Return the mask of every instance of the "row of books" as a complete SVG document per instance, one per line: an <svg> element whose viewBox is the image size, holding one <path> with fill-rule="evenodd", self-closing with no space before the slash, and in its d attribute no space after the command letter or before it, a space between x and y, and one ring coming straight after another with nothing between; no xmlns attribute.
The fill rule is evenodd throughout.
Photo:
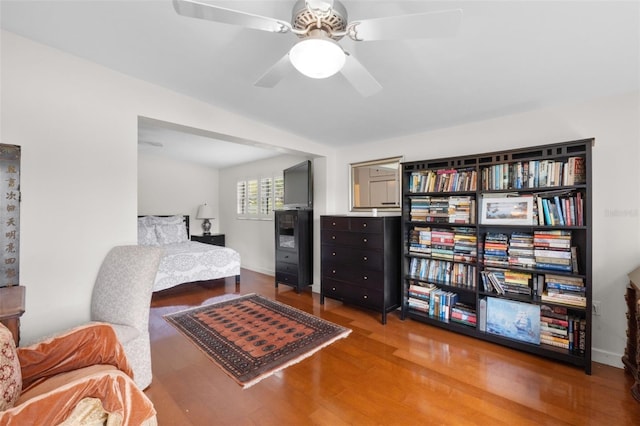
<svg viewBox="0 0 640 426"><path fill-rule="evenodd" d="M534 255L537 269L541 269L557 271L578 273L577 254L577 248L572 245L571 241L572 235L570 230L536 230L533 235L533 239Z"/></svg>
<svg viewBox="0 0 640 426"><path fill-rule="evenodd" d="M435 282L441 284L470 289L476 289L476 280L477 270L475 265L454 262L437 259L415 258L415 257L410 260L410 276L424 281Z"/></svg>
<svg viewBox="0 0 640 426"><path fill-rule="evenodd" d="M536 215L539 225L562 226L584 226L584 202L582 194L580 191L573 193L551 194L546 195L540 194L536 194Z"/></svg>
<svg viewBox="0 0 640 426"><path fill-rule="evenodd" d="M578 273L577 256L577 248L571 245L571 230L537 230L532 233L514 232L510 234L495 232L486 232L483 247L483 262L485 266L505 268L509 267L530 268Z"/></svg>
<svg viewBox="0 0 640 426"><path fill-rule="evenodd" d="M511 294L531 296L533 291L531 283L532 281L532 274L524 272L498 269L487 270L481 271L481 277L484 291L500 294Z"/></svg>
<svg viewBox="0 0 640 426"><path fill-rule="evenodd" d="M586 345L586 319L569 314L566 307L552 306L542 305L540 311L540 343L556 347L564 348L577 353L584 354Z"/></svg>
<svg viewBox="0 0 640 426"><path fill-rule="evenodd" d="M559 304L569 305L582 308L586 307L586 291L583 278L552 274L536 274L505 269L490 268L480 272L484 292L506 295L537 295L544 301Z"/></svg>
<svg viewBox="0 0 640 426"><path fill-rule="evenodd" d="M474 166L473 168L451 169L427 170L412 172L409 181L409 192L415 193L426 192L442 192L475 191L477 188L477 172Z"/></svg>
<svg viewBox="0 0 640 426"><path fill-rule="evenodd" d="M586 183L586 166L584 157L575 156L569 157L566 161L546 160L536 160L497 164L483 169L481 173L481 189L486 190L498 190L565 186L567 186Z"/></svg>
<svg viewBox="0 0 640 426"><path fill-rule="evenodd" d="M475 223L476 218L476 206L475 199L470 196L428 197L417 197L411 198L410 217L412 221L419 221L433 223L446 223L469 224Z"/></svg>
<svg viewBox="0 0 640 426"><path fill-rule="evenodd" d="M409 289L409 295L408 302L409 308L424 313L429 316L448 323L451 318L451 311L458 301L458 294L454 292L446 291L433 285L423 286L416 284L410 284Z"/></svg>
<svg viewBox="0 0 640 426"><path fill-rule="evenodd" d="M453 229L442 229L427 227L415 227L409 231L409 251L415 253L440 259L462 262L475 262L477 258L477 238L474 229L464 227L460 227Z"/></svg>
<svg viewBox="0 0 640 426"><path fill-rule="evenodd" d="M476 327L481 331L536 344L543 344L561 348L584 355L586 344L586 318L569 313L566 307L545 305L538 306L525 303L494 298L480 299L480 311L469 305L459 302L456 292L446 291L434 285L421 285L415 282L410 282L408 293L408 305L411 309L444 322L456 322L467 326Z"/></svg>
<svg viewBox="0 0 640 426"><path fill-rule="evenodd" d="M586 291L583 278L577 277L549 274L545 274L545 290L540 297L544 301L586 308Z"/></svg>

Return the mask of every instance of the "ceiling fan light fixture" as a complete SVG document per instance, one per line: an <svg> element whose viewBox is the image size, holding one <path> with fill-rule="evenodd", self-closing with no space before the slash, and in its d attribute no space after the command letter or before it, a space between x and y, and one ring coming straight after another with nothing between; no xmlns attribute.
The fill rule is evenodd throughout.
<svg viewBox="0 0 640 426"><path fill-rule="evenodd" d="M289 51L289 58L292 64L299 72L308 77L318 79L328 78L341 70L345 63L345 54L342 48L333 40L325 36L315 37L311 36L300 41Z"/></svg>

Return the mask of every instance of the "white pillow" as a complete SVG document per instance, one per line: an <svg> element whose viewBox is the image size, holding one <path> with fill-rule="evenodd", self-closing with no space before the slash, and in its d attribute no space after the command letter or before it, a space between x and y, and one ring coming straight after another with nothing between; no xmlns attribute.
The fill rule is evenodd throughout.
<svg viewBox="0 0 640 426"><path fill-rule="evenodd" d="M148 224L155 225L166 225L183 224L184 222L183 217L179 215L172 216L163 217L155 216L146 216L145 219Z"/></svg>
<svg viewBox="0 0 640 426"><path fill-rule="evenodd" d="M159 245L154 225L148 225L142 221L138 220L138 244L146 246L155 246Z"/></svg>
<svg viewBox="0 0 640 426"><path fill-rule="evenodd" d="M185 224L181 220L179 224L155 224L155 230L157 241L161 244L167 244L180 243L188 240Z"/></svg>

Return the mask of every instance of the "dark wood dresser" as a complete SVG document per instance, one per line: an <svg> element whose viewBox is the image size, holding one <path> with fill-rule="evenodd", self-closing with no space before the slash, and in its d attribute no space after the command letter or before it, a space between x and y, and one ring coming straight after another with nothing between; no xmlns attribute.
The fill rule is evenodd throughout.
<svg viewBox="0 0 640 426"><path fill-rule="evenodd" d="M386 324L387 313L398 308L400 304L400 255L401 251L400 234L400 216L373 217L351 216L321 216L321 284L320 303L324 305L324 298L328 297L352 304L375 310L382 313L382 323Z"/></svg>
<svg viewBox="0 0 640 426"><path fill-rule="evenodd" d="M627 319L628 323L627 334L627 343L622 360L626 371L631 374L635 382L631 389L631 393L636 400L640 402L640 267L628 274L630 281L625 297L627 304Z"/></svg>

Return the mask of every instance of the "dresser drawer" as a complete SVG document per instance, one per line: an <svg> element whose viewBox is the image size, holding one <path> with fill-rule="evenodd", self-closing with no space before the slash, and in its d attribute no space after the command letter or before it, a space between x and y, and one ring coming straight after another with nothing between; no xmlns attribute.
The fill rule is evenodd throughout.
<svg viewBox="0 0 640 426"><path fill-rule="evenodd" d="M321 252L321 259L323 263L348 264L355 268L366 268L378 270L378 271L383 269L383 252L380 250L361 250L346 246L342 246L322 245Z"/></svg>
<svg viewBox="0 0 640 426"><path fill-rule="evenodd" d="M382 233L383 229L383 223L380 218L360 217L350 217L350 231L373 233Z"/></svg>
<svg viewBox="0 0 640 426"><path fill-rule="evenodd" d="M287 274L297 275L298 273L298 265L294 263L280 262L279 261L276 265L276 272L289 273Z"/></svg>
<svg viewBox="0 0 640 426"><path fill-rule="evenodd" d="M337 280L349 283L362 287L379 290L384 287L384 278L380 272L380 271L362 268L354 268L350 265L346 264L336 264L329 262L322 264L322 280L326 279Z"/></svg>
<svg viewBox="0 0 640 426"><path fill-rule="evenodd" d="M299 281L297 271L294 273L289 273L278 271L276 271L275 276L276 283L277 282L282 283L290 285L297 286Z"/></svg>
<svg viewBox="0 0 640 426"><path fill-rule="evenodd" d="M357 304L365 307L376 308L381 308L383 304L383 294L381 291L369 289L364 287L360 287L344 283L339 281L327 279L323 279L322 286L323 296Z"/></svg>
<svg viewBox="0 0 640 426"><path fill-rule="evenodd" d="M356 232L343 231L330 229L328 230L321 230L321 242L328 244L353 246L361 248L368 248L383 249L383 234L375 234Z"/></svg>
<svg viewBox="0 0 640 426"><path fill-rule="evenodd" d="M329 217L325 216L321 216L321 229L345 230L349 230L349 217L337 217L331 216Z"/></svg>
<svg viewBox="0 0 640 426"><path fill-rule="evenodd" d="M280 263L281 262L286 262L297 263L298 261L298 254L296 251L280 250L276 250L276 264Z"/></svg>

